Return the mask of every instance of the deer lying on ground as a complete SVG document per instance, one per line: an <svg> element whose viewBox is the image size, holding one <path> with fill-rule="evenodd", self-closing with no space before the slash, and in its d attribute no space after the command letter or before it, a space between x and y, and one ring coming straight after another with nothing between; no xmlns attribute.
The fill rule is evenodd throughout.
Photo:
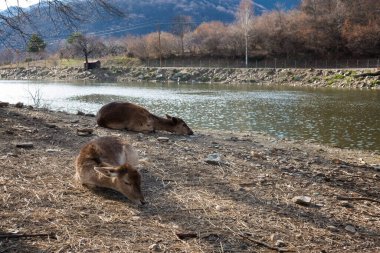
<svg viewBox="0 0 380 253"><path fill-rule="evenodd" d="M76 160L76 178L79 182L88 187L91 188L97 187L108 188L118 191L137 204L144 204L144 198L141 189L141 178L140 174L135 168L138 163L138 158L136 153L128 143L124 142L117 138L113 137L101 137L91 141L84 146L82 148Z"/></svg>
<svg viewBox="0 0 380 253"><path fill-rule="evenodd" d="M139 132L153 132L157 130L162 130L183 135L192 135L193 132L182 119L166 115L167 118L162 118L150 113L148 110L140 106L126 102L112 102L101 107L96 116L97 123L99 126L113 129L124 129Z"/></svg>

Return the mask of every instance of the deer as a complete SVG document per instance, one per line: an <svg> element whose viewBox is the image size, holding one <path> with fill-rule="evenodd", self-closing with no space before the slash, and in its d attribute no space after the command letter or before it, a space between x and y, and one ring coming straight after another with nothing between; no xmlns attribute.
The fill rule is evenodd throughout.
<svg viewBox="0 0 380 253"><path fill-rule="evenodd" d="M167 114L165 118L157 116L151 113L146 109L138 105L127 102L111 102L101 107L96 116L96 120L98 125L106 128L123 130L123 129L131 131L147 133L158 131L166 131L181 135L193 135L193 132L181 118L173 117Z"/></svg>
<svg viewBox="0 0 380 253"><path fill-rule="evenodd" d="M76 172L75 177L76 181L89 188L107 188L112 189L121 193L134 203L140 205L145 205L144 197L141 190L141 176L139 172L136 168L138 164L138 157L136 152L129 143L116 137L109 136L107 137L100 137L89 142L82 147L75 161Z"/></svg>

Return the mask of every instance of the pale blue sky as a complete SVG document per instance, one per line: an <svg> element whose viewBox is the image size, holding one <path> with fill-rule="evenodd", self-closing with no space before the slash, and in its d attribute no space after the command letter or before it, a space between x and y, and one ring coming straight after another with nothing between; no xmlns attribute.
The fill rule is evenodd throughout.
<svg viewBox="0 0 380 253"><path fill-rule="evenodd" d="M21 7L26 7L39 2L39 0L0 0L0 10L4 10L8 7L18 5Z"/></svg>

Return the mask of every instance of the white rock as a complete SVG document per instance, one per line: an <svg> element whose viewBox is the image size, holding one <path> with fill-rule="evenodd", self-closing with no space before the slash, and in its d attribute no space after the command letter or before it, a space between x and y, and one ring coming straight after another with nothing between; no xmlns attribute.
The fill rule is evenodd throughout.
<svg viewBox="0 0 380 253"><path fill-rule="evenodd" d="M149 250L151 250L157 252L161 252L162 250L159 244L155 243L156 244L153 244L149 246Z"/></svg>
<svg viewBox="0 0 380 253"><path fill-rule="evenodd" d="M169 140L169 138L167 137L159 137L156 139L160 142L168 142Z"/></svg>
<svg viewBox="0 0 380 253"><path fill-rule="evenodd" d="M304 205L306 206L310 205L311 201L311 197L307 196L296 196L292 199L293 201L293 202L300 205Z"/></svg>

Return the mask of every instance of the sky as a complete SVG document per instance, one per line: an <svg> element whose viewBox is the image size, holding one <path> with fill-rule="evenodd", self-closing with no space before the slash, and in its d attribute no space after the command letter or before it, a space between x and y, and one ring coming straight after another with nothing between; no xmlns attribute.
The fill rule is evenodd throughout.
<svg viewBox="0 0 380 253"><path fill-rule="evenodd" d="M18 5L21 7L27 7L31 5L35 4L39 2L39 0L0 0L0 10L4 10L8 7Z"/></svg>

